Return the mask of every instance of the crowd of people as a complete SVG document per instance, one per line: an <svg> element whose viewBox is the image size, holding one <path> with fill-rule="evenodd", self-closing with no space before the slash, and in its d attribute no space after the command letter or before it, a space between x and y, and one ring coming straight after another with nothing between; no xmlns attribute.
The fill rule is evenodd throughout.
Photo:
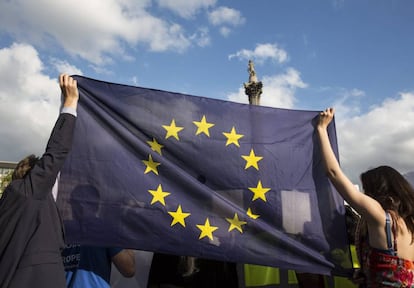
<svg viewBox="0 0 414 288"><path fill-rule="evenodd" d="M40 287L45 288L74 287L109 287L112 263L124 277L133 277L136 271L134 251L117 247L94 247L72 244L65 246L63 225L52 192L52 188L70 150L76 121L79 96L76 80L66 74L60 74L59 81L63 99L61 112L52 131L44 153L40 158L30 155L19 162L12 176L12 180L5 190L0 202L0 287L5 288ZM329 108L319 114L316 130L320 144L323 162L329 179L347 203L361 216L355 236L355 243L361 268L355 273L354 282L361 287L414 287L414 191L410 184L398 171L388 166L382 166L366 171L360 175L364 194L358 191L342 170L332 148L327 130L334 117L334 108ZM166 257L160 262L159 254L153 262L162 267L166 258L178 262L171 264L178 267L181 262L185 263L184 279L196 278L196 273L210 270L195 266L192 257ZM227 287L237 287L237 282L232 282L237 272L231 264L205 261L197 263L228 271L224 275L231 275ZM168 276L166 270L163 275L155 273L154 267L149 283L150 287L156 287L161 276ZM306 281L299 285L306 287ZM218 282L224 284L222 277ZM310 276L308 279L320 279Z"/></svg>

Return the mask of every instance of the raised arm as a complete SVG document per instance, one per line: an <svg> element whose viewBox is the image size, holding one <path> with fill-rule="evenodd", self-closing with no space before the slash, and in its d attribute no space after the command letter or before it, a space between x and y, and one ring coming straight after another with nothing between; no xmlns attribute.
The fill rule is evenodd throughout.
<svg viewBox="0 0 414 288"><path fill-rule="evenodd" d="M33 182L33 196L39 199L46 197L50 193L58 173L60 170L72 145L73 133L75 125L76 112L79 95L76 80L66 74L61 74L59 77L59 83L63 97L63 104L61 113L56 122L50 136L45 152L35 165L30 173L30 177Z"/></svg>
<svg viewBox="0 0 414 288"><path fill-rule="evenodd" d="M383 223L385 218L384 211L379 203L372 198L357 190L354 185L343 172L335 155L332 149L327 130L328 125L330 124L334 116L334 108L329 108L320 113L317 125L317 131L320 143L322 158L328 177L336 189L347 202L360 214L366 218L368 222Z"/></svg>

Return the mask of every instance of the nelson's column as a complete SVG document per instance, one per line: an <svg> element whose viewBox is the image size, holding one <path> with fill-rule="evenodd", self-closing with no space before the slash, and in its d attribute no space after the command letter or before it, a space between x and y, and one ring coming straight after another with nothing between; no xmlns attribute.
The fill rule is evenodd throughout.
<svg viewBox="0 0 414 288"><path fill-rule="evenodd" d="M254 64L252 60L249 60L248 64L248 68L247 70L249 73L249 82L245 83L244 82L245 94L248 95L249 100L249 104L254 105L260 105L260 96L262 93L262 86L263 86L261 81L258 81L256 73L254 68Z"/></svg>

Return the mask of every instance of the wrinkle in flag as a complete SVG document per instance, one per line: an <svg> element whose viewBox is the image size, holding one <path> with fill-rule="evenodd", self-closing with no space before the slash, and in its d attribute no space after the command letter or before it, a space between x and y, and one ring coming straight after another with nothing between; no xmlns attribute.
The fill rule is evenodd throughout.
<svg viewBox="0 0 414 288"><path fill-rule="evenodd" d="M75 75L81 93L73 147L60 176L58 203L65 225L67 242L104 246L115 246L170 254L277 267L305 272L325 274L347 274L351 269L345 223L343 201L330 184L324 172L314 127L318 112L281 109L241 104L209 98L110 83ZM337 149L335 126L330 124L329 133L336 155Z"/></svg>

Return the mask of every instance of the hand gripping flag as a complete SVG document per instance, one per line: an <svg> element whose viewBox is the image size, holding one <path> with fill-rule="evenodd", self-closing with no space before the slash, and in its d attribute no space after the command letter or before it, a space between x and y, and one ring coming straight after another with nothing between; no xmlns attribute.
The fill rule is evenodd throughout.
<svg viewBox="0 0 414 288"><path fill-rule="evenodd" d="M324 172L319 152L318 140L315 135L314 126L318 112L268 108L145 88L114 84L76 76L80 93L80 100L73 147L60 176L58 204L65 224L67 242L94 245L116 246L163 253L269 266L321 274L347 274L351 267L345 223L343 201L333 189ZM337 148L335 127L331 123L329 133L335 152Z"/></svg>

